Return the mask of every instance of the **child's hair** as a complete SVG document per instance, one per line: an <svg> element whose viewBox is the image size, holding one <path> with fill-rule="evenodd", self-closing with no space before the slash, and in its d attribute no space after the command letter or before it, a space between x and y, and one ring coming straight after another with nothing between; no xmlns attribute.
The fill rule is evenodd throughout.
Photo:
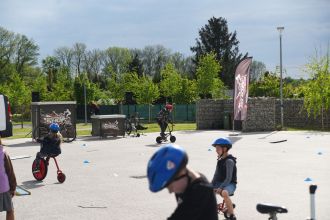
<svg viewBox="0 0 330 220"><path fill-rule="evenodd" d="M58 132L54 133L56 132L49 132L50 137L54 138L52 137L57 138L61 138L61 134Z"/></svg>

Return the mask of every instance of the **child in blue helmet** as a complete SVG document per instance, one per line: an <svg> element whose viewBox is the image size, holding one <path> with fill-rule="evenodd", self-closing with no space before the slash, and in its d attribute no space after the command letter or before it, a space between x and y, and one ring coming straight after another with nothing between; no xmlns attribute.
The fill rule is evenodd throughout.
<svg viewBox="0 0 330 220"><path fill-rule="evenodd" d="M223 198L228 209L227 213L230 217L231 220L237 220L234 214L233 205L230 196L233 195L236 189L237 179L237 175L236 158L227 152L233 147L231 141L227 138L220 138L216 139L212 145L216 148L216 151L218 155L218 159L216 168L212 182L213 187L215 188L215 192Z"/></svg>
<svg viewBox="0 0 330 220"><path fill-rule="evenodd" d="M186 166L188 161L188 157L185 150L179 146L170 144L161 148L153 155L149 161L147 169L147 173L150 191L157 192L166 187L170 193L175 193L178 205L172 215L167 220L216 220L218 219L216 199L212 187L209 183L204 175L196 172Z"/></svg>
<svg viewBox="0 0 330 220"><path fill-rule="evenodd" d="M61 154L61 148L60 146L62 142L62 136L59 132L60 128L58 124L56 123L51 123L49 127L49 132L44 138L40 140L41 142L41 147L40 152L37 153L36 158L38 162L37 163L36 170L35 168L34 172L38 172L39 170L39 163L40 159L49 156L59 156L57 155Z"/></svg>

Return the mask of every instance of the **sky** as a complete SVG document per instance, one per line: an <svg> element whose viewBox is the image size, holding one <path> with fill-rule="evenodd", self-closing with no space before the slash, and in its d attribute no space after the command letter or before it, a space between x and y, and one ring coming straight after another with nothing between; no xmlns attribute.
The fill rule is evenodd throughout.
<svg viewBox="0 0 330 220"><path fill-rule="evenodd" d="M330 0L202 0L109 0L0 0L0 26L17 34L23 34L34 41L40 48L39 52L41 59L49 55L54 55L54 50L64 46L71 47L77 42L86 44L88 50L97 49L105 50L110 47L142 48L152 45L162 45L173 52L179 52L187 56L194 55L190 50L190 46L195 46L199 30L206 25L211 17L224 17L227 21L230 33L236 31L239 42L239 49L242 54L248 53L254 60L262 62L266 65L267 70L274 72L280 61L280 37L277 27L281 26L285 28L282 34L282 50L283 76L289 76L295 78L308 78L308 74L302 69L317 53L325 55L330 43Z"/></svg>

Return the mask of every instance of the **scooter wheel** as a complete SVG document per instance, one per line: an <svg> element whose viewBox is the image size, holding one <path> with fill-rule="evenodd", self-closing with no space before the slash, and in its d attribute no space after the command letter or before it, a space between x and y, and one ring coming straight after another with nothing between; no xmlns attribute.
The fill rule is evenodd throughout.
<svg viewBox="0 0 330 220"><path fill-rule="evenodd" d="M64 173L58 173L57 178L60 183L63 183L65 181L66 177Z"/></svg>
<svg viewBox="0 0 330 220"><path fill-rule="evenodd" d="M159 145L162 141L162 139L159 135L156 139L156 141Z"/></svg>
<svg viewBox="0 0 330 220"><path fill-rule="evenodd" d="M170 139L171 143L174 143L176 141L176 137L175 136L171 136Z"/></svg>
<svg viewBox="0 0 330 220"><path fill-rule="evenodd" d="M139 137L140 137L140 134L138 132L136 136Z"/></svg>

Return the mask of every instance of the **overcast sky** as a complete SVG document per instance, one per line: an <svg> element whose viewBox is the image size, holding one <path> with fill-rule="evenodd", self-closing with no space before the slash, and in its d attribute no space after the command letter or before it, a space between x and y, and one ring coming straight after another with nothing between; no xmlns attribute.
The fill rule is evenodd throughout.
<svg viewBox="0 0 330 220"><path fill-rule="evenodd" d="M237 38L240 42L239 47L241 53L249 53L255 60L263 62L269 71L275 71L275 67L279 64L279 34L276 27L281 26L285 27L282 40L283 56L283 67L288 72L283 76L287 75L297 78L307 76L301 70L314 54L316 50L321 51L325 54L330 41L330 0L207 0L103 0L0 0L0 26L10 31L25 35L39 45L41 58L53 54L54 50L63 46L71 47L75 42L85 43L88 49L105 49L112 46L141 49L149 45L162 45L174 52L179 52L187 56L192 55L190 47L195 45L199 29L206 24L211 17L223 17L227 20L230 33L237 31Z"/></svg>

